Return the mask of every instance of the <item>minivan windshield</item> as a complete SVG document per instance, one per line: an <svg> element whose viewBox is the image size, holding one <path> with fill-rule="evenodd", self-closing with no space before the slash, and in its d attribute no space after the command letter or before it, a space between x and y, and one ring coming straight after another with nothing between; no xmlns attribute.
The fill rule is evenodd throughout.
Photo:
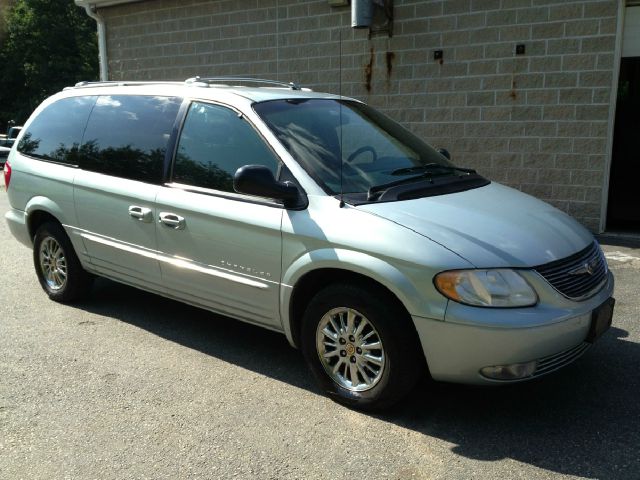
<svg viewBox="0 0 640 480"><path fill-rule="evenodd" d="M335 195L341 192L355 200L379 200L385 191L400 187L406 192L408 187L417 187L421 190L429 189L425 183L434 184L433 178L448 177L447 184L452 185L457 179L476 173L470 170L455 167L440 153L394 121L367 105L349 100L325 99L288 99L267 101L254 104L254 109L261 117L291 154L328 194ZM447 193L438 187L439 193Z"/></svg>

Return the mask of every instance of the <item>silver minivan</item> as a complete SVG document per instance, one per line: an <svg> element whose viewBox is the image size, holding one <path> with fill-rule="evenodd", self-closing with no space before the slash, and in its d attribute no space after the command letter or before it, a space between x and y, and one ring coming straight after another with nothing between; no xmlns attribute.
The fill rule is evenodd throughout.
<svg viewBox="0 0 640 480"><path fill-rule="evenodd" d="M335 400L353 407L371 409L387 407L408 394L422 375L441 381L493 385L535 379L576 360L612 324L614 281L599 245L585 228L554 207L451 163L445 151L437 151L387 117L357 100L301 89L292 84L235 81L197 78L182 82L146 83L81 83L49 98L30 116L3 170L11 209L4 215L15 238L31 248L38 281L52 300L71 303L87 292L95 274L283 333L291 344L301 349L320 386Z"/></svg>

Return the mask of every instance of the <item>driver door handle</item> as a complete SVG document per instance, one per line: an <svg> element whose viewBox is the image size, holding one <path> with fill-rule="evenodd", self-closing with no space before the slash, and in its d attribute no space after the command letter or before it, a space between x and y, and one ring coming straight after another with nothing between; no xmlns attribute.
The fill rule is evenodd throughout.
<svg viewBox="0 0 640 480"><path fill-rule="evenodd" d="M159 217L159 221L165 225L172 228L176 230L183 230L185 227L186 221L185 223L185 218L176 214L168 212L160 212Z"/></svg>

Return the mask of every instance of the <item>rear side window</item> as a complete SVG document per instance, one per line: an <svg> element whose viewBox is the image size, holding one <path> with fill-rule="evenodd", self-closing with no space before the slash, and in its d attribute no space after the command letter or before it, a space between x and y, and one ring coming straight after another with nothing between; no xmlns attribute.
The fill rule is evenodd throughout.
<svg viewBox="0 0 640 480"><path fill-rule="evenodd" d="M181 102L181 98L152 96L100 96L95 104L87 125L82 147L81 168L105 174L151 183L157 183L161 181L167 145Z"/></svg>
<svg viewBox="0 0 640 480"><path fill-rule="evenodd" d="M83 133L91 110L98 96L86 96L61 99L47 106L31 123L19 143L17 149L23 154L42 159L67 164L78 165L79 161L78 156Z"/></svg>
<svg viewBox="0 0 640 480"><path fill-rule="evenodd" d="M181 133L172 178L174 182L205 188L233 192L233 177L237 169L248 164L267 166L277 177L279 160L249 123L235 111L225 107L194 102L190 108Z"/></svg>

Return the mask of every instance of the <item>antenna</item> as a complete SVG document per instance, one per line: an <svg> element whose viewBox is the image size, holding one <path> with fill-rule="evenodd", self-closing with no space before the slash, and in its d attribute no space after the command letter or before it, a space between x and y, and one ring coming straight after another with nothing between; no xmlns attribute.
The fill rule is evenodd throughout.
<svg viewBox="0 0 640 480"><path fill-rule="evenodd" d="M276 80L279 80L279 0L276 0Z"/></svg>
<svg viewBox="0 0 640 480"><path fill-rule="evenodd" d="M339 207L342 208L346 205L343 198L344 195L343 178L343 140L342 103L342 34L341 25L339 25L339 98L339 138L340 172L340 198Z"/></svg>

